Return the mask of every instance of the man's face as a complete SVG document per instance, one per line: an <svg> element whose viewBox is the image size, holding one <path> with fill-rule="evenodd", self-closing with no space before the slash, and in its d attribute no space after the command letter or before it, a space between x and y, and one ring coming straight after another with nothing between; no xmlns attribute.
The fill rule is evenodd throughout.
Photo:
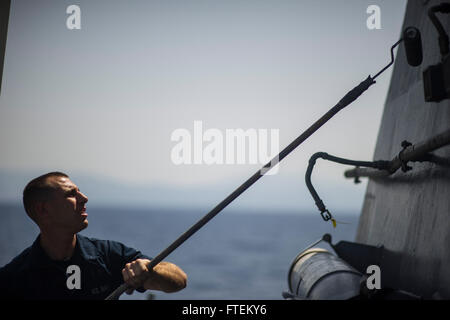
<svg viewBox="0 0 450 320"><path fill-rule="evenodd" d="M88 224L86 209L86 204L88 199L68 177L51 177L48 181L55 189L50 198L46 203L46 220L52 228L56 228L64 231L76 233L86 228Z"/></svg>

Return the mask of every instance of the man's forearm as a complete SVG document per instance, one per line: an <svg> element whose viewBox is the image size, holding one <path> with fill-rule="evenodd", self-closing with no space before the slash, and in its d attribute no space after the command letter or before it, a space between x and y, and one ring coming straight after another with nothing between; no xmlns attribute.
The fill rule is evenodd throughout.
<svg viewBox="0 0 450 320"><path fill-rule="evenodd" d="M163 261L155 266L147 279L144 283L144 288L148 290L159 290L167 293L179 291L185 288L187 284L187 276L181 268L172 263Z"/></svg>

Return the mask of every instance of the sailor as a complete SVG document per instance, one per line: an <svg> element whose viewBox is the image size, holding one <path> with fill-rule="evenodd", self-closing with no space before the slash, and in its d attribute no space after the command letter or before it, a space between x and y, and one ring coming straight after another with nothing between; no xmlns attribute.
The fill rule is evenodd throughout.
<svg viewBox="0 0 450 320"><path fill-rule="evenodd" d="M168 293L178 291L186 287L187 275L177 266L169 262L162 261L151 270L147 268L151 258L134 249L115 241L90 238L77 234L88 226L86 207L88 199L70 179L68 175L60 172L51 172L34 179L28 183L23 192L23 202L26 213L39 227L40 233L33 244L0 270L0 297L8 299L103 299L124 282L131 288L126 293L131 294L135 288L141 292L148 290L160 290Z"/></svg>

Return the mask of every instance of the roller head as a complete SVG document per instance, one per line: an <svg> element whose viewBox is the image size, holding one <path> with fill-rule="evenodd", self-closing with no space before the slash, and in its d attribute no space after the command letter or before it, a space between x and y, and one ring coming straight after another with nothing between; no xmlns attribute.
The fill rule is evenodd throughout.
<svg viewBox="0 0 450 320"><path fill-rule="evenodd" d="M415 67L420 65L423 59L422 46L420 31L414 27L407 27L403 33L403 37L406 55L408 64Z"/></svg>

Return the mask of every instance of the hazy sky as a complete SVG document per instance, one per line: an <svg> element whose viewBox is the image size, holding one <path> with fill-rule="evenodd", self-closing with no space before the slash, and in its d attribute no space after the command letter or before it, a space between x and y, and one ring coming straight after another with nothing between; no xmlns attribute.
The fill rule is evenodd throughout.
<svg viewBox="0 0 450 320"><path fill-rule="evenodd" d="M265 0L101 1L38 1L12 0L0 109L0 170L8 172L32 172L36 175L52 170L61 170L76 175L81 174L107 178L119 183L184 188L205 188L227 196L221 186L237 186L257 170L260 165L175 165L171 160L171 150L177 144L170 139L173 130L185 128L193 133L194 120L202 121L204 129L215 128L223 132L227 129L279 129L281 149L339 101L345 93L367 77L376 73L390 61L389 48L399 39L406 1L318 0ZM310 156L318 151L355 159L368 160L372 157L391 73L391 68L359 99L340 113L282 162L278 174L267 178L282 185L271 191L281 194L304 185L303 177ZM315 181L331 190L349 190L351 182L344 179L341 173L349 167L321 162L314 174ZM73 3L81 7L81 30L68 30L66 8ZM366 25L368 5L378 5L381 10L381 29L369 30ZM355 207L360 206L365 189L363 185L345 200Z"/></svg>

